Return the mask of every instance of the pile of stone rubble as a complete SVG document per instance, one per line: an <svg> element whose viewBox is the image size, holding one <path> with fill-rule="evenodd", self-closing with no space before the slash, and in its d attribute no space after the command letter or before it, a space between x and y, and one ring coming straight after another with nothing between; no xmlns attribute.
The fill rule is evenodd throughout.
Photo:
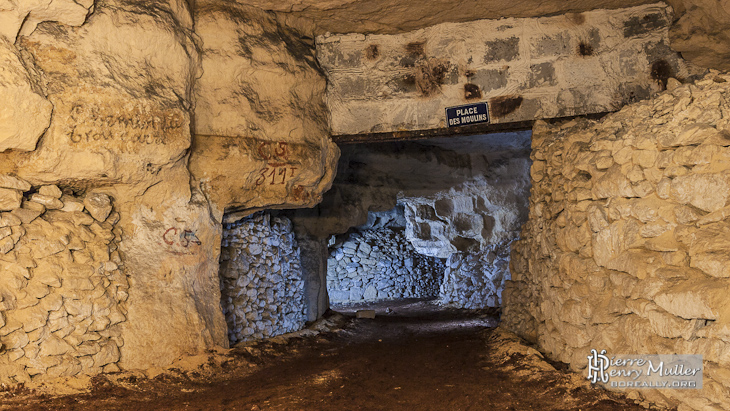
<svg viewBox="0 0 730 411"><path fill-rule="evenodd" d="M509 244L490 245L474 254L462 253L454 253L448 258L443 282L440 289L439 299L442 304L459 308L478 309L489 307L499 307L501 303L501 296L505 281L510 278L509 267Z"/></svg>
<svg viewBox="0 0 730 411"><path fill-rule="evenodd" d="M419 255L407 239L403 230L388 227L352 233L346 241L333 247L328 262L327 287L331 302L341 303L390 299L436 297L443 277L444 264L441 259Z"/></svg>

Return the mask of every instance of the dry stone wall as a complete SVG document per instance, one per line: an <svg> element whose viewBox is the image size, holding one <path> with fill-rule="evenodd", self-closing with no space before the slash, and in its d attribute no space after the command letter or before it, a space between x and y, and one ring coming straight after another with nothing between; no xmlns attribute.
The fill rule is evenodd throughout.
<svg viewBox="0 0 730 411"><path fill-rule="evenodd" d="M304 284L300 262L300 250L295 239L290 220L284 217L272 217L268 212L260 212L248 218L224 226L221 256L221 303L228 326L228 333L231 344L243 341L266 338L299 330L304 326L307 314L304 295Z"/></svg>
<svg viewBox="0 0 730 411"><path fill-rule="evenodd" d="M351 233L347 240L337 245L331 250L328 262L327 285L330 301L336 303L347 303L390 299L435 297L438 293L445 267L441 259L420 255L408 241L403 229L382 227Z"/></svg>
<svg viewBox="0 0 730 411"><path fill-rule="evenodd" d="M80 196L52 185L33 187L25 181L10 175L0 175L0 345L0 383L25 383L42 376L56 377L119 371L120 349L124 344L120 326L126 320L128 291L129 287L118 245L122 238L121 228L117 224L120 215L113 210L111 199L104 194L90 192Z"/></svg>
<svg viewBox="0 0 730 411"><path fill-rule="evenodd" d="M502 302L502 293L506 281L510 279L509 262L510 243L488 246L475 253L454 253L448 258L442 284L439 293L439 299L442 305L470 309L480 309L488 307L500 307Z"/></svg>
<svg viewBox="0 0 730 411"><path fill-rule="evenodd" d="M631 105L599 121L575 120L557 125L537 124L533 132L532 190L529 219L512 251L512 279L505 288L503 325L536 343L553 359L569 363L574 370L586 368L588 351L594 348L616 354L647 354L662 353L701 354L704 358L704 386L702 390L642 390L643 395L652 401L699 410L729 409L730 403L730 300L726 296L730 281L729 237L730 223L730 75L712 73L696 83L682 85L670 78L668 91L652 100Z"/></svg>

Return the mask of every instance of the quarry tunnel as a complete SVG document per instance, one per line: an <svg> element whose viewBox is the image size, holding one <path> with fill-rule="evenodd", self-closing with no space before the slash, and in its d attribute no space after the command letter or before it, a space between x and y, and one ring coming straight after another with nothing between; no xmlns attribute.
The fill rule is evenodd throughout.
<svg viewBox="0 0 730 411"><path fill-rule="evenodd" d="M56 0L0 3L0 328L0 409L427 409L536 409L632 409L724 410L730 408L730 312L728 306L730 177L730 5L714 0L513 1L362 1L234 2L206 1ZM617 378L628 357L674 364L694 371L631 385Z"/></svg>

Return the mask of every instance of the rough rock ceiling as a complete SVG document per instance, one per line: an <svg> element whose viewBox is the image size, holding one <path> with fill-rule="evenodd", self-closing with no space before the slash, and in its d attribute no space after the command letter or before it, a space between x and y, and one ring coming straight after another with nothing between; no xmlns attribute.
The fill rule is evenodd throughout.
<svg viewBox="0 0 730 411"><path fill-rule="evenodd" d="M599 8L619 8L657 2L650 0L479 0L335 0L328 1L306 0L292 0L288 2L282 2L270 0L254 0L245 2L267 10L285 12L293 18L309 19L316 34L322 34L326 32L339 33L365 32L376 33L394 33L418 29L445 22L461 22L482 19L496 19L504 17L532 17L571 12L581 12Z"/></svg>

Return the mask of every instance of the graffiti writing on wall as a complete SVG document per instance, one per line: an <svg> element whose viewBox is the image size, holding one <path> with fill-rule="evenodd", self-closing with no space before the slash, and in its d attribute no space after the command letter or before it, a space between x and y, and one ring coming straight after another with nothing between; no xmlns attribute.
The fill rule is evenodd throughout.
<svg viewBox="0 0 730 411"><path fill-rule="evenodd" d="M293 187L291 194L295 201L308 202L312 197L311 193L307 188L300 185L297 185Z"/></svg>
<svg viewBox="0 0 730 411"><path fill-rule="evenodd" d="M264 141L258 145L256 152L261 159L267 161L267 165L263 169L259 170L259 175L255 181L255 186L260 186L267 185L271 186L276 185L284 185L295 176L299 168L292 165L290 161L290 154L288 142L272 142Z"/></svg>
<svg viewBox="0 0 730 411"><path fill-rule="evenodd" d="M72 143L114 141L130 142L135 144L158 145L167 145L169 136L181 133L184 120L183 114L176 110L159 110L136 107L126 110L107 107L77 102L71 108L69 115L74 124L69 131L69 138Z"/></svg>
<svg viewBox="0 0 730 411"><path fill-rule="evenodd" d="M260 174L255 183L258 186L266 184L268 185L285 184L287 180L292 178L298 168L279 163L272 163L260 170Z"/></svg>
<svg viewBox="0 0 730 411"><path fill-rule="evenodd" d="M202 245L202 243L196 235L195 231L187 229L181 229L177 227L169 227L162 235L162 239L164 243L171 247L172 250L168 250L168 251L179 254L181 249L183 250Z"/></svg>
<svg viewBox="0 0 730 411"><path fill-rule="evenodd" d="M263 141L258 145L257 149L257 153L263 160L270 161L274 160L277 161L288 161L290 156L289 150L288 143L284 142L273 142Z"/></svg>

